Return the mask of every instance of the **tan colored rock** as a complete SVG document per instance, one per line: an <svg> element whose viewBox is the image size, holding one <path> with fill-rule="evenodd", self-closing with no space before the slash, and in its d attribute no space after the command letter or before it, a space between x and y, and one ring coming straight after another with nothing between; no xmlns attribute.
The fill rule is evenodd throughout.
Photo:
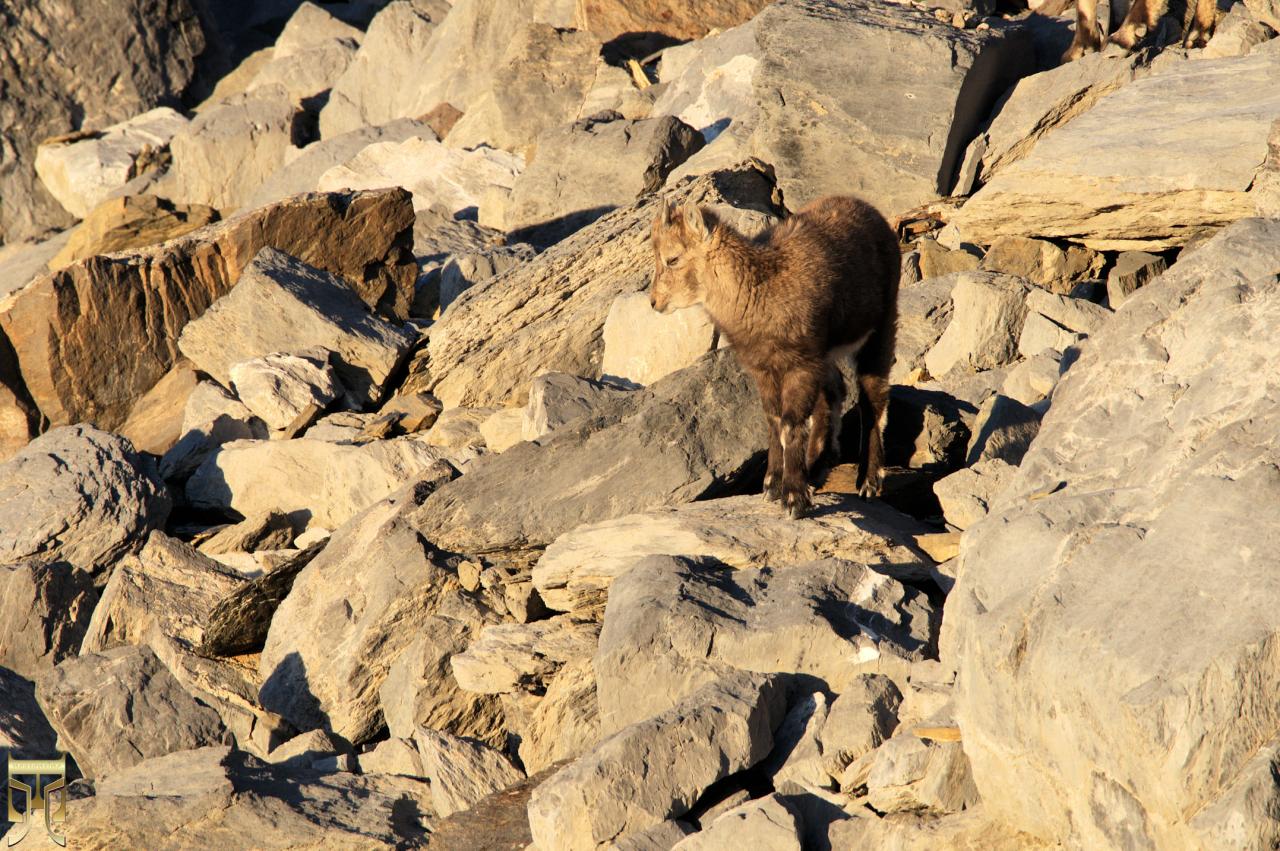
<svg viewBox="0 0 1280 851"><path fill-rule="evenodd" d="M992 504L1013 478L1015 467L1000 458L990 458L979 462L973 466L959 470L935 482L932 488L942 507L943 514L948 524L962 530L972 526L986 516Z"/></svg>
<svg viewBox="0 0 1280 851"><path fill-rule="evenodd" d="M647 197L608 215L480 289L465 292L433 328L429 346L433 391L447 407L525 404L532 378L544 372L557 371L590 378L601 376L604 322L616 296L646 289L651 271L650 225L662 199L720 205L736 221L768 209L771 188L762 173L746 166L690 180L658 196ZM749 216L740 211L751 208Z"/></svg>
<svg viewBox="0 0 1280 851"><path fill-rule="evenodd" d="M1000 171L954 215L951 222L965 240L987 245L1002 236L1029 236L1068 239L1098 250L1156 250L1181 245L1200 232L1263 212L1258 204L1274 205L1276 200L1252 193L1260 164L1266 159L1268 134L1280 114L1280 90L1271 84L1280 72L1280 53L1257 52L1246 57L1178 63L1124 86L1075 119L1045 135L1026 157ZM1166 104L1182 104L1182 120L1169 122Z"/></svg>
<svg viewBox="0 0 1280 851"><path fill-rule="evenodd" d="M486 441L481 431L481 425L503 409L492 408L451 408L441 413L423 439L430 446L458 448L473 448L483 446Z"/></svg>
<svg viewBox="0 0 1280 851"><path fill-rule="evenodd" d="M1055 293L1068 294L1079 281L1098 277L1104 264L1104 257L1088 248L1073 246L1063 249L1049 241L1018 236L1004 236L994 242L982 259L980 269L1017 276Z"/></svg>
<svg viewBox="0 0 1280 851"><path fill-rule="evenodd" d="M448 453L411 437L356 445L301 438L284 441L237 440L222 446L202 464L187 483L186 495L193 505L216 510L231 510L246 517L272 510L290 514L298 529L313 523L333 529L409 481L431 472L441 473L450 466L441 460Z"/></svg>
<svg viewBox="0 0 1280 851"><path fill-rule="evenodd" d="M88 212L83 223L72 232L66 244L49 262L50 269L59 270L85 258L100 254L109 254L157 244L179 237L217 221L218 213L209 206L176 204L150 195L109 198Z"/></svg>
<svg viewBox="0 0 1280 851"><path fill-rule="evenodd" d="M703 501L578 527L554 540L534 567L533 581L545 603L552 609L568 611L601 602L613 581L650 555L704 556L740 569L803 562L828 555L900 571L902 576L922 575L927 567L911 546L911 535L924 529L891 509L832 494L817 495L815 513L803 524L792 523L756 495Z"/></svg>
<svg viewBox="0 0 1280 851"><path fill-rule="evenodd" d="M1130 295L1135 291L1165 271L1168 265L1163 257L1145 252L1130 251L1120 253L1107 277L1107 304L1113 310L1117 310Z"/></svg>
<svg viewBox="0 0 1280 851"><path fill-rule="evenodd" d="M339 396L340 388L329 360L330 351L313 347L295 354L275 352L232 365L228 372L232 387L242 402L272 429L281 430L289 428L309 409L321 410Z"/></svg>
<svg viewBox="0 0 1280 851"><path fill-rule="evenodd" d="M68 212L82 219L112 193L133 179L146 165L146 160L166 148L171 138L186 127L189 121L169 107L159 107L84 138L77 137L56 139L41 145L36 151L35 168L43 183Z"/></svg>
<svg viewBox="0 0 1280 851"><path fill-rule="evenodd" d="M959 272L973 271L977 269L981 260L978 256L962 249L950 250L940 245L933 238L924 238L915 243L915 249L918 253L918 265L920 279L925 280Z"/></svg>
<svg viewBox="0 0 1280 851"><path fill-rule="evenodd" d="M692 6L678 0L576 0L575 25L592 33L599 41L608 41L622 34L636 32L659 32L681 40L701 38L714 29L727 29L743 23L751 18L767 4L766 0L717 0Z"/></svg>
<svg viewBox="0 0 1280 851"><path fill-rule="evenodd" d="M617 297L611 306L603 328L604 348L601 370L603 377L644 386L689 365L717 346L719 336L710 318L702 308L697 306L662 314L651 308L647 293L633 293Z"/></svg>
<svg viewBox="0 0 1280 851"><path fill-rule="evenodd" d="M420 756L424 775L430 779L432 798L437 814L443 817L468 809L480 799L513 785L526 776L498 751L476 742L426 728L420 728L413 736Z"/></svg>
<svg viewBox="0 0 1280 851"><path fill-rule="evenodd" d="M495 412L480 424L479 429L486 448L492 452L502 452L523 440L522 432L525 412L524 408L507 408Z"/></svg>
<svg viewBox="0 0 1280 851"><path fill-rule="evenodd" d="M95 422L107 428L120 426L137 400L168 372L178 357L176 341L186 323L202 314L214 300L231 290L243 270L263 246L269 245L340 277L367 303L392 316L406 317L417 269L406 249L413 218L408 192L391 191L295 197L207 227L161 245L111 257L93 257L37 281L0 303L0 326L16 351L24 382L41 413L55 425L78 421Z"/></svg>
<svg viewBox="0 0 1280 851"><path fill-rule="evenodd" d="M716 851L720 849L749 848L761 851L801 851L803 822L794 805L776 793L743 804L720 815L698 832L672 846L672 851Z"/></svg>
<svg viewBox="0 0 1280 851"><path fill-rule="evenodd" d="M160 471L165 480L186 480L220 445L236 440L266 440L269 435L269 428L237 399L220 385L212 381L200 381L188 398L184 409L179 440L161 458Z"/></svg>
<svg viewBox="0 0 1280 851"><path fill-rule="evenodd" d="M545 692L531 711L527 726L522 730L519 755L528 773L535 773L563 760L575 758L594 748L599 740L599 728L594 671L589 658L569 662L556 672Z"/></svg>
<svg viewBox="0 0 1280 851"><path fill-rule="evenodd" d="M187 402L199 382L193 365L185 359L180 359L169 372L133 406L126 421L120 426L119 433L130 440L137 449L157 455L163 455L176 444L184 432L183 426Z"/></svg>
<svg viewBox="0 0 1280 851"><path fill-rule="evenodd" d="M899 733L875 751L874 760L868 780L868 802L880 812L895 812L906 811L942 814L959 812L976 804L979 798L961 742L933 742L923 739L908 731Z"/></svg>
<svg viewBox="0 0 1280 851"><path fill-rule="evenodd" d="M313 352L313 359L332 366L349 407L364 410L382 401L388 379L416 341L411 330L393 325L373 313L339 277L310 266L281 251L265 247L243 271L235 288L182 330L177 346L196 366L226 386L234 386L233 367L274 353ZM286 410L273 407L253 389L249 395L270 413L273 427L287 415ZM331 384L312 396L316 402L337 396L337 387ZM240 372L253 385L253 366ZM298 398L294 416L307 404ZM255 404L245 399L251 410Z"/></svg>

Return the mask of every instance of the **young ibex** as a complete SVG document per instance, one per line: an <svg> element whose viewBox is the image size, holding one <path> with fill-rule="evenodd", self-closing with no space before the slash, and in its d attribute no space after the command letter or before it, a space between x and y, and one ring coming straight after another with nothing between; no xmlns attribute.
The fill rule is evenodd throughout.
<svg viewBox="0 0 1280 851"><path fill-rule="evenodd" d="M1109 41L1130 51L1152 30L1169 7L1169 0L1133 0L1124 21L1110 37ZM1103 46L1103 35L1097 21L1097 0L1077 0L1077 25L1073 42L1061 58L1063 62L1073 61L1088 52L1100 50ZM1215 0L1186 0L1195 6L1182 44L1187 48L1204 47L1214 32L1217 6Z"/></svg>
<svg viewBox="0 0 1280 851"><path fill-rule="evenodd" d="M765 496L781 501L793 518L804 515L811 504L808 478L828 447L835 453L846 386L836 362L855 353L863 440L859 450L858 492L865 497L880 495L883 478L883 437L889 393L888 376L894 353L900 256L895 234L875 208L855 198L830 196L814 202L754 239L749 240L702 207L665 205L654 222L653 241L656 265L649 297L654 309L664 312L700 303L732 347L741 364L757 383L770 431Z"/></svg>

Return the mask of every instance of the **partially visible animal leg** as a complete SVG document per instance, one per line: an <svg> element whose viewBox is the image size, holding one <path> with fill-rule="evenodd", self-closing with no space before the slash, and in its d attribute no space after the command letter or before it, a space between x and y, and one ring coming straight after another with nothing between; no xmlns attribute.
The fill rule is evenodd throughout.
<svg viewBox="0 0 1280 851"><path fill-rule="evenodd" d="M807 463L810 417L814 414L816 400L821 390L823 373L821 369L813 370L802 369L792 371L784 377L782 385L782 405L781 442L783 458L782 499L784 507L793 518L801 517L810 509L812 502L808 477L809 469Z"/></svg>
<svg viewBox="0 0 1280 851"><path fill-rule="evenodd" d="M1215 0L1196 0L1194 13L1183 42L1184 48L1200 48L1206 46L1215 31L1217 6Z"/></svg>
<svg viewBox="0 0 1280 851"><path fill-rule="evenodd" d="M764 482L764 495L768 500L777 501L782 499L783 455L781 440L782 427L781 414L781 390L776 376L766 372L756 372L754 375L760 396L769 433L768 458Z"/></svg>
<svg viewBox="0 0 1280 851"><path fill-rule="evenodd" d="M1103 43L1103 34L1096 18L1096 12L1097 0L1077 0L1077 24L1074 38L1072 43L1062 57L1062 62L1069 62L1082 57L1085 53L1099 51Z"/></svg>
<svg viewBox="0 0 1280 851"><path fill-rule="evenodd" d="M858 363L859 407L862 424L862 444L860 448L858 487L860 495L867 498L881 496L884 476L884 433L887 423L890 389L888 378L893 359L894 336L890 333L878 333L861 352Z"/></svg>
<svg viewBox="0 0 1280 851"><path fill-rule="evenodd" d="M1111 36L1109 41L1131 51L1157 24L1167 5L1167 0L1133 0L1128 13L1119 28Z"/></svg>
<svg viewBox="0 0 1280 851"><path fill-rule="evenodd" d="M816 398L814 412L810 422L807 465L812 475L821 467L825 452L828 459L838 458L840 452L839 436L845 389L843 376L834 364L829 364L826 377L821 391Z"/></svg>

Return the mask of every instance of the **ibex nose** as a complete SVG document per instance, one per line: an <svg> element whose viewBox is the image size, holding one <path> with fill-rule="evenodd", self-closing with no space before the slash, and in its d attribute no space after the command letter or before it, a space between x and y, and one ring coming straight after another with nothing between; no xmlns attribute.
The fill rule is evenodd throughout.
<svg viewBox="0 0 1280 851"><path fill-rule="evenodd" d="M657 301L655 296L650 292L649 299L652 308L656 311L657 309Z"/></svg>

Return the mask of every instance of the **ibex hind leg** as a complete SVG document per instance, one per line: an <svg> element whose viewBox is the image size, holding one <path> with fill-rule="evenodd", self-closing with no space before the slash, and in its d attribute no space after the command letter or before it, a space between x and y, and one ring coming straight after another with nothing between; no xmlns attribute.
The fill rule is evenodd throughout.
<svg viewBox="0 0 1280 851"><path fill-rule="evenodd" d="M809 422L809 442L807 463L812 481L819 481L825 469L833 464L838 463L841 451L839 440L846 391L844 378L839 369L830 364L822 388L815 402L814 413Z"/></svg>
<svg viewBox="0 0 1280 851"><path fill-rule="evenodd" d="M862 428L862 440L859 451L858 493L865 498L881 496L884 477L884 433L887 425L890 389L888 377L893 358L894 339L891 333L877 335L861 353L858 362L859 372L858 377L859 393L858 406Z"/></svg>

